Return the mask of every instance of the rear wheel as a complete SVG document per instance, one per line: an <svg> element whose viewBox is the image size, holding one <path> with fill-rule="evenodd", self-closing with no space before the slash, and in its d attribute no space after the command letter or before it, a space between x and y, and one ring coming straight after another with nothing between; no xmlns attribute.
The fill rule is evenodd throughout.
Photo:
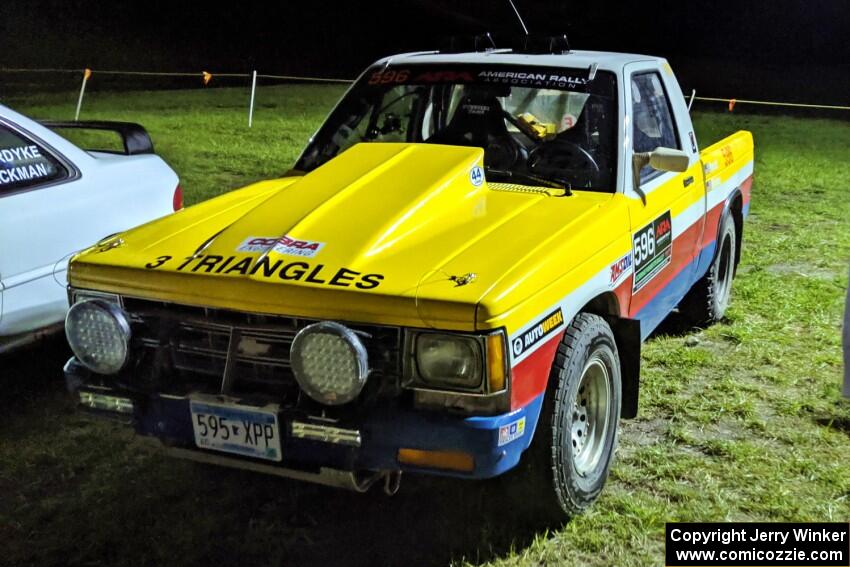
<svg viewBox="0 0 850 567"><path fill-rule="evenodd" d="M621 402L621 380L619 359L614 337L608 324L599 316L583 313L577 316L567 329L557 353L533 442L521 463L513 481L521 484L524 501L516 503L538 516L551 520L564 520L583 511L595 501L605 484L615 449Z"/></svg>
<svg viewBox="0 0 850 567"><path fill-rule="evenodd" d="M708 325L721 320L730 302L732 285L735 269L735 262L737 242L737 234L735 224L730 214L725 214L722 220L717 242L718 246L714 259L708 271L691 289L680 304L680 312L684 315L694 324L698 326Z"/></svg>

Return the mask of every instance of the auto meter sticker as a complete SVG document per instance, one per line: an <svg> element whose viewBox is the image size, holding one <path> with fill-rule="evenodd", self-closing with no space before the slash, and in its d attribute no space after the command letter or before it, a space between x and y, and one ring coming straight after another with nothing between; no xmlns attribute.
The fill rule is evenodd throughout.
<svg viewBox="0 0 850 567"><path fill-rule="evenodd" d="M563 325L564 321L563 313L560 307L546 316L526 331L519 336L513 339L511 346L514 357L518 357Z"/></svg>
<svg viewBox="0 0 850 567"><path fill-rule="evenodd" d="M286 235L282 237L247 237L236 250L240 252L265 252L272 246L274 251L283 254L292 256L313 257L324 247L325 243L312 241L299 240Z"/></svg>
<svg viewBox="0 0 850 567"><path fill-rule="evenodd" d="M633 291L636 292L642 288L667 266L672 260L672 227L670 210L668 210L649 224L633 235L634 268Z"/></svg>
<svg viewBox="0 0 850 567"><path fill-rule="evenodd" d="M631 273L631 269L633 264L632 259L632 253L631 251L610 266L610 284L612 287L616 287Z"/></svg>
<svg viewBox="0 0 850 567"><path fill-rule="evenodd" d="M478 166L474 166L470 172L470 181L475 187L479 186L483 183L484 179L484 174L482 168Z"/></svg>
<svg viewBox="0 0 850 567"><path fill-rule="evenodd" d="M342 267L335 270L322 264L313 265L302 261L286 262L280 259L273 259L267 256L260 258L252 256L242 256L198 255L177 260L176 271L209 274L257 276L267 279L278 278L285 281L302 281L307 283L340 287L352 287L364 290L377 288L385 278L383 274L366 273ZM160 256L145 265L145 269L154 270L167 264L171 267L172 256Z"/></svg>
<svg viewBox="0 0 850 567"><path fill-rule="evenodd" d="M499 434L498 446L502 446L523 436L525 430L526 418L524 417L507 425L500 427Z"/></svg>

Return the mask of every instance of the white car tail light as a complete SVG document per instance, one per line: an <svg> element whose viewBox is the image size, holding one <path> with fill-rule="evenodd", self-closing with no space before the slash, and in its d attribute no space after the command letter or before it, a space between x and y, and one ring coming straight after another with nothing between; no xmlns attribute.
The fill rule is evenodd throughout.
<svg viewBox="0 0 850 567"><path fill-rule="evenodd" d="M184 205L183 196L183 192L182 187L178 184L175 189L173 197L173 209L175 212L182 209Z"/></svg>

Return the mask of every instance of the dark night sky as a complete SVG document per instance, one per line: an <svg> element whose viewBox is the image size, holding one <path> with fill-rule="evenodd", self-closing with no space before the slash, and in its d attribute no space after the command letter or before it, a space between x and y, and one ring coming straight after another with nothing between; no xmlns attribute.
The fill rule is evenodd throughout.
<svg viewBox="0 0 850 567"><path fill-rule="evenodd" d="M508 40L520 30L506 0L426 0L355 2L263 2L243 0L218 7L211 3L153 0L112 2L88 0L0 0L0 65L12 67L83 67L181 71L247 71L256 67L260 72L352 77L372 60L392 52L435 48L441 36L489 31ZM850 103L850 5L844 0L703 2L699 0L619 3L605 0L559 2L515 0L532 32L567 32L574 48L651 53L669 57L685 90L695 86L704 96L756 96L843 104Z"/></svg>

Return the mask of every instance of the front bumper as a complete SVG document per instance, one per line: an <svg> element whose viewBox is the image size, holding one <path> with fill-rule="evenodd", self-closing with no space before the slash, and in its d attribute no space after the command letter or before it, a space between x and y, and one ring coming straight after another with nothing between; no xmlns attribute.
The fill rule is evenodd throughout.
<svg viewBox="0 0 850 567"><path fill-rule="evenodd" d="M334 485L315 476L324 470L356 474L368 471L403 471L469 478L488 478L497 476L516 466L522 453L530 444L540 411L542 395L524 407L498 416L467 417L397 408L376 408L355 423L334 423L334 427L359 432L360 441L356 447L348 440L333 439L321 440L298 438L292 435L292 422L321 424L327 422L295 410L281 409L278 413L283 461L275 463L199 449L195 445L190 406L192 397L133 393L102 386L93 386L89 371L73 358L64 366L67 388L77 396L95 394L105 402L99 408L87 403L87 408L101 415L121 418L130 423L138 434L157 438L179 456ZM400 463L398 457L400 449L469 454L473 460L472 470L465 472ZM123 402L110 402L111 398L131 401L130 411ZM219 397L221 401L239 404L239 399ZM288 474L279 471L294 471L298 474Z"/></svg>

